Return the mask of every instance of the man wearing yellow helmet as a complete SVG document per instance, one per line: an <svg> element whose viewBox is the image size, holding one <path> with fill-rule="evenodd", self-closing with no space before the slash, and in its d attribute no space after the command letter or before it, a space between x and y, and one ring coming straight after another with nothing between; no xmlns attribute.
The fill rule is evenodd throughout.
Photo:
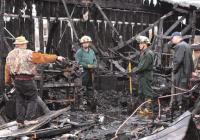
<svg viewBox="0 0 200 140"><path fill-rule="evenodd" d="M81 46L82 46L77 52L76 51L75 58L79 65L81 65L83 67L82 80L82 85L85 86L86 86L86 94L90 94L93 86L94 76L94 68L98 67L97 66L97 62L96 57L94 51L90 48L92 40L89 36L83 36L80 40ZM89 96L91 95L86 95ZM89 103L88 100L87 102Z"/></svg>

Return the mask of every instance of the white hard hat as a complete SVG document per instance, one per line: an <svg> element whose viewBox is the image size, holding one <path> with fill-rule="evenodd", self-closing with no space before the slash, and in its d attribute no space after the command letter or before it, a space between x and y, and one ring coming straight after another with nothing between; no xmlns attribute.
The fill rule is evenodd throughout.
<svg viewBox="0 0 200 140"><path fill-rule="evenodd" d="M149 38L148 38L145 36L138 36L136 39L138 43L142 43L151 44Z"/></svg>
<svg viewBox="0 0 200 140"><path fill-rule="evenodd" d="M92 41L91 37L84 35L86 36L81 37L80 42L81 43L92 42Z"/></svg>

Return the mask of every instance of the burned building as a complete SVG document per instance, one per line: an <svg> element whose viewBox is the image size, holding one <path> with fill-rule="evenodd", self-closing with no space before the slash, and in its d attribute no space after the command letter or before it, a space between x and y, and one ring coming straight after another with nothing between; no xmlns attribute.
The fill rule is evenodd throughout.
<svg viewBox="0 0 200 140"><path fill-rule="evenodd" d="M147 27L162 15L155 10L159 10L159 4L154 5L152 0L149 5L149 1L129 1L124 2L120 1L96 1L97 5L88 3L83 1L66 1L68 11L73 20L73 27L69 26L70 21L62 2L60 1L46 1L6 1L1 3L2 11L2 15L4 18L4 22L2 21L4 33L3 36L8 39L4 39L1 54L2 52L2 65L5 61L5 58L8 52L13 48L12 44L13 38L9 33L9 32L14 36L25 35L30 42L29 48L33 50L39 50L43 52L45 49L47 53L56 53L64 56L73 59L73 55L72 48L78 41L81 36L85 34L92 36L93 42L96 47L98 52L106 52L108 48L112 48L118 45L121 36L123 41L127 40ZM39 36L35 36L35 27L38 23L39 29ZM3 65L2 66L2 76L1 82L3 86ZM43 34L48 34L48 41L45 39ZM83 16L86 14L88 18L84 22ZM46 25L42 24L47 21Z"/></svg>
<svg viewBox="0 0 200 140"><path fill-rule="evenodd" d="M4 70L5 60L8 52L14 48L13 42L17 36L24 35L29 41L29 49L42 52L61 55L67 58L66 63L59 63L38 67L39 75L37 80L40 93L43 96L48 96L45 101L53 109L61 108L70 104L75 105L80 97L75 97L82 89L79 84L80 81L76 81L80 76L80 69L74 61L74 53L80 45L79 39L84 35L88 35L92 37L93 43L92 47L96 53L99 63L96 71L95 86L99 93L98 94L99 114L92 115L87 112L74 112L67 108L54 112L49 116L41 116L39 124L21 132L17 132L13 134L14 139L22 135L31 136L34 134L39 137L42 137L60 134L67 132L74 132L71 136L75 138L81 132L81 138L92 139L96 136L96 139L110 139L116 136L123 135L129 135L125 137L138 139L150 135L153 130L157 131L157 127L161 125L167 127L171 125L169 123L151 122L149 127L149 120L141 120L135 117L126 129L118 135L121 126L120 124L129 112L127 108L131 107L131 111L137 107L137 98L132 99L130 88L134 91L133 96L137 95L137 84L136 80L127 78L126 72L129 62L134 67L137 63L138 56L139 52L137 47L136 36L141 35L148 36L151 40L152 44L151 48L156 54L154 65L154 90L158 92L158 96L170 94L171 87L171 68L172 54L167 46L172 32L177 31L181 31L185 38L190 44L194 44L195 35L198 35L199 6L189 2L185 4L173 3L175 1L160 0L156 1L152 0L9 0L11 1L1 0L0 30L0 91L4 93ZM176 122L180 126L190 126L193 130L195 136L198 137L190 112L183 115L183 123ZM44 131L34 131L58 116L63 115L54 123L61 128L44 129ZM164 121L173 121L173 115L169 116L169 112L161 110L160 107L158 117L162 118L161 112L166 117ZM101 124L106 116L109 121L104 124L105 128L101 128ZM161 139L163 135L171 133L171 127L160 135ZM185 128L178 132L190 133ZM196 84L191 90L198 89ZM56 103L64 105L57 107ZM159 104L163 97L159 97ZM80 131L75 133L76 128ZM183 138L189 136L184 134ZM129 85L130 81L133 88ZM151 138L157 137L152 135ZM12 106L8 104L8 108ZM69 117L73 121L68 120ZM2 129L6 127L2 125ZM12 134L8 133L8 137ZM165 96L170 98L170 95ZM78 121L79 123L73 122Z"/></svg>

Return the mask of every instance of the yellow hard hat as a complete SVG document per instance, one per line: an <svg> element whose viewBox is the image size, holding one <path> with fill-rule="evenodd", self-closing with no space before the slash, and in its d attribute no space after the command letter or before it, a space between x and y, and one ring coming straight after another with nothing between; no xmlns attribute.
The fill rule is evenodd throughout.
<svg viewBox="0 0 200 140"><path fill-rule="evenodd" d="M86 36L81 37L80 42L81 43L92 42L92 41L91 37L84 35Z"/></svg>

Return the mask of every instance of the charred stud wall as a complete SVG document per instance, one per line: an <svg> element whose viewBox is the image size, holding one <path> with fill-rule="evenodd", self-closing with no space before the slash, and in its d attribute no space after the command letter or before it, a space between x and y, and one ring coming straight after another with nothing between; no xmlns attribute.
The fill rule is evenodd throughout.
<svg viewBox="0 0 200 140"><path fill-rule="evenodd" d="M2 16L9 18L9 20L4 20L1 29L4 27L12 34L15 36L24 35L30 42L28 47L33 50L35 49L35 42L34 33L35 25L34 20L36 17L39 21L40 50L43 51L45 46L51 50L50 52L73 58L71 47L74 41L74 34L72 33L62 1L58 0L6 0L4 4L1 2L2 11L1 9ZM127 40L137 33L144 29L160 17L162 13L158 12L160 7L159 1L156 5L153 4L153 0L97 0L92 2L97 2L100 6L119 33L123 38L123 40ZM65 0L70 13L74 21L75 28L78 34L79 39L83 34L91 35L95 46L100 47L103 51L109 47L114 47L118 41L118 38L96 7L92 4L87 6L83 4L81 0ZM7 54L14 46L12 45L13 39L5 30L3 36L4 40L1 45L0 52L2 53L1 58L1 64L3 64L0 70L1 83L0 88L2 92L2 88L3 90L4 65ZM45 45L42 33L43 35L42 19L47 19L48 23L48 28L49 32L48 41ZM82 18L83 14L87 11L89 11L89 21L83 21ZM37 15L32 17L33 10L32 6L34 3L36 7Z"/></svg>

